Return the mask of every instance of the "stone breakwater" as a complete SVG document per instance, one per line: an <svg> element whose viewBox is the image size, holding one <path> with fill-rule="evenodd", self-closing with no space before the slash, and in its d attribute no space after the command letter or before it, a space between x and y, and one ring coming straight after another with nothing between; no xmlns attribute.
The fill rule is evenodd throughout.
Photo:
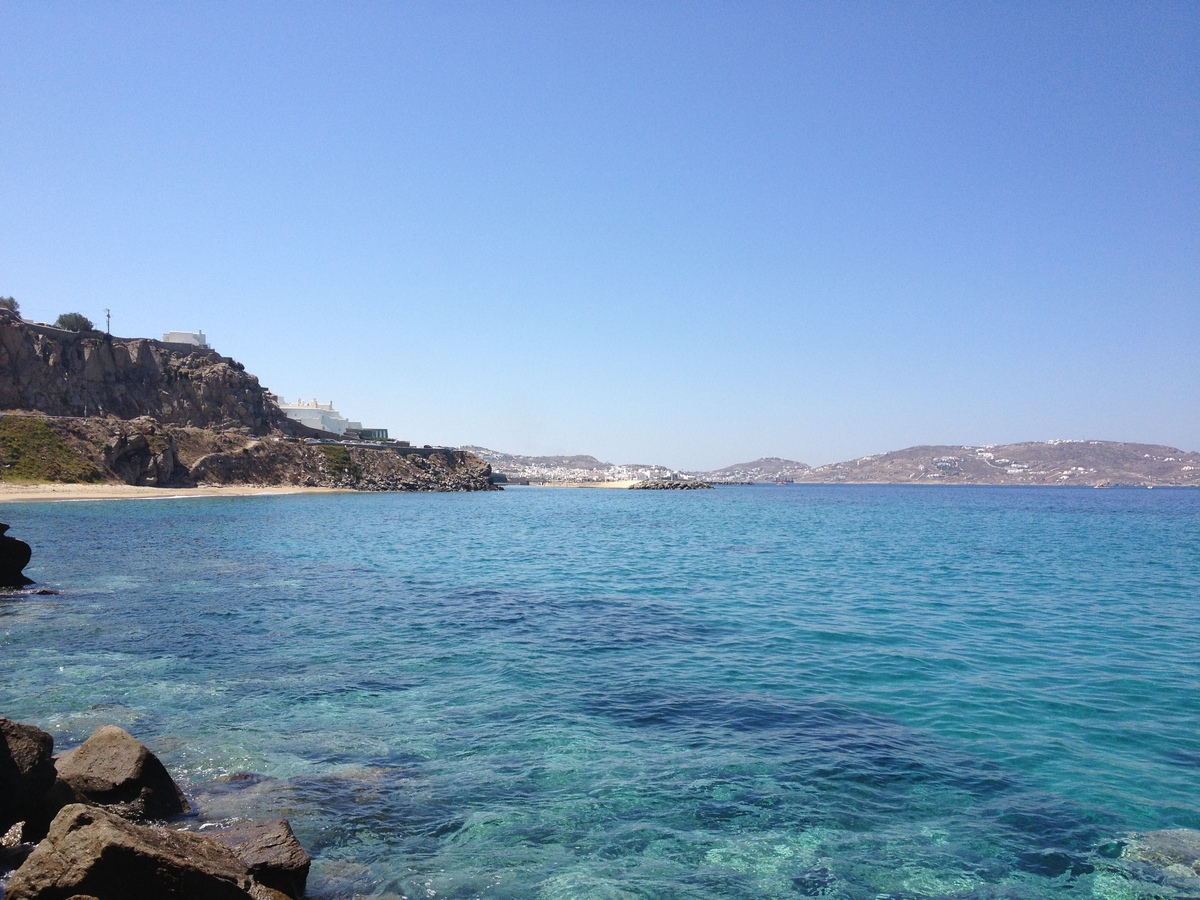
<svg viewBox="0 0 1200 900"><path fill-rule="evenodd" d="M287 819L240 823L199 834L166 825L191 811L187 800L157 757L127 732L115 726L101 726L78 748L54 757L52 735L34 726L0 717L0 875L9 874L4 895L10 900L201 898L280 900L303 897L311 861L293 834Z"/></svg>
<svg viewBox="0 0 1200 900"><path fill-rule="evenodd" d="M646 480L630 485L629 489L634 490L683 490L712 489L713 485L707 482L701 481Z"/></svg>

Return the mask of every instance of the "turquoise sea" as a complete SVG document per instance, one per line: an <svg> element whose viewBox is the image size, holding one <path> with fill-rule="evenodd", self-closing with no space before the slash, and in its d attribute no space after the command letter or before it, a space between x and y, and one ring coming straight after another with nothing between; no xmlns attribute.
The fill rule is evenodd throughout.
<svg viewBox="0 0 1200 900"><path fill-rule="evenodd" d="M51 729L61 750L108 722L122 725L157 751L199 808L191 827L236 816L286 815L315 859L309 895L427 898L888 898L1197 897L1200 887L1118 857L1130 832L1200 826L1200 490L756 486L680 493L517 488L494 494L337 495L0 505L0 517L36 551L28 574L61 594L0 600L0 714Z"/></svg>

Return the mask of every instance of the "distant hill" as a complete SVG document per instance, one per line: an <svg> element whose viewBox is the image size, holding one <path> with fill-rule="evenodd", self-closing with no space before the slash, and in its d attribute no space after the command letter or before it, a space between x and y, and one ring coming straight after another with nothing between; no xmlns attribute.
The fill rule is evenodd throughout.
<svg viewBox="0 0 1200 900"><path fill-rule="evenodd" d="M493 470L510 478L546 483L624 481L682 477L720 483L742 482L771 483L788 480L800 483L920 483L1035 485L1200 485L1200 454L1160 445L1100 441L1062 440L976 447L956 445L919 446L816 467L795 460L767 457L710 471L680 473L663 466L642 464L610 464L587 455L529 456L502 453L477 446L461 448L491 463Z"/></svg>
<svg viewBox="0 0 1200 900"><path fill-rule="evenodd" d="M711 481L720 482L774 482L802 477L811 467L802 462L775 457L766 457L750 462L735 464L724 468L702 473L693 473Z"/></svg>
<svg viewBox="0 0 1200 900"><path fill-rule="evenodd" d="M981 446L919 446L809 469L794 480L815 483L933 483L1039 485L1121 484L1132 485L1200 485L1200 454L1160 445L1101 441L1070 440Z"/></svg>

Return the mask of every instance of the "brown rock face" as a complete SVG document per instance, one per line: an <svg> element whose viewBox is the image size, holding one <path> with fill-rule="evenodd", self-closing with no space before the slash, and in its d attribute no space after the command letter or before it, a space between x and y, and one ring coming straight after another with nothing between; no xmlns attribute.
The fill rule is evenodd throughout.
<svg viewBox="0 0 1200 900"><path fill-rule="evenodd" d="M490 480L491 470L488 464L469 453L451 450L425 451L388 446L371 448L292 443L267 438L227 452L212 453L197 460L191 467L191 477L199 484L253 484L343 488L364 491L489 491L498 489Z"/></svg>
<svg viewBox="0 0 1200 900"><path fill-rule="evenodd" d="M162 898L187 898L191 900L247 900L254 888L248 869L223 845L196 834L137 826L105 810L76 804L64 808L52 822L48 835L12 877L7 888L7 900L64 900L81 895L107 900L158 900Z"/></svg>
<svg viewBox="0 0 1200 900"><path fill-rule="evenodd" d="M0 717L0 833L6 832L14 823L39 817L43 798L49 791L55 780L55 770L53 760L53 737L35 726L20 723Z"/></svg>
<svg viewBox="0 0 1200 900"><path fill-rule="evenodd" d="M311 860L294 835L286 818L259 822L246 822L213 832L209 836L226 846L245 864L257 882L281 892L292 898L301 898L304 893Z"/></svg>
<svg viewBox="0 0 1200 900"><path fill-rule="evenodd" d="M140 417L116 431L104 445L104 463L127 484L162 487L167 486L187 486L189 482L187 470L180 463L174 442L170 434L163 431L152 418Z"/></svg>
<svg viewBox="0 0 1200 900"><path fill-rule="evenodd" d="M109 725L100 727L82 745L58 758L56 765L59 781L75 795L67 799L77 799L87 803L108 807L114 812L129 819L156 819L167 818L187 812L189 807L182 793L162 764L147 748L121 728Z"/></svg>
<svg viewBox="0 0 1200 900"><path fill-rule="evenodd" d="M124 420L149 415L162 423L224 430L243 429L261 435L286 425L286 418L254 376L246 373L242 364L211 351L186 352L153 340L115 337L97 331L76 333L24 322L10 311L0 311L0 409L36 410L54 416L115 416Z"/></svg>

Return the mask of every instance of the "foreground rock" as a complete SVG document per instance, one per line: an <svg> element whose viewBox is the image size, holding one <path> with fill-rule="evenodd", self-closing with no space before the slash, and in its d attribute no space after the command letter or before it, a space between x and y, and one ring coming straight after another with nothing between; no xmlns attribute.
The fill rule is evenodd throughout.
<svg viewBox="0 0 1200 900"><path fill-rule="evenodd" d="M31 558L31 549L28 544L6 534L10 526L0 522L0 587L23 587L34 582L23 574L23 569L29 562Z"/></svg>
<svg viewBox="0 0 1200 900"><path fill-rule="evenodd" d="M246 900L279 900L286 895L256 883L246 865L228 848L214 840L196 834L139 826L103 809L76 804L64 808L53 821L47 837L14 874L7 887L7 900L64 900L81 895L102 900L157 900L161 898L188 898L192 900Z"/></svg>
<svg viewBox="0 0 1200 900"><path fill-rule="evenodd" d="M43 816L45 798L55 782L55 769L52 757L54 740L51 735L33 726L0 717L0 834L13 835L7 842L14 845L28 837L25 823Z"/></svg>
<svg viewBox="0 0 1200 900"><path fill-rule="evenodd" d="M99 728L81 745L57 758L56 765L59 782L55 789L59 801L78 801L109 808L115 813L131 820L165 819L189 812L189 807L182 793L158 758L123 729L110 725Z"/></svg>
<svg viewBox="0 0 1200 900"><path fill-rule="evenodd" d="M117 900L161 898L282 900L303 897L311 862L285 819L244 823L204 835L141 825L133 821L169 818L189 811L185 798L160 761L148 749L120 727L101 726L78 748L53 759L53 737L36 727L0 718L0 873L19 865L3 895L10 900ZM45 837L34 849L29 841Z"/></svg>
<svg viewBox="0 0 1200 900"><path fill-rule="evenodd" d="M630 486L630 490L679 490L712 489L712 484L701 481L648 480L636 483Z"/></svg>
<svg viewBox="0 0 1200 900"><path fill-rule="evenodd" d="M229 848L248 869L257 882L294 898L303 897L311 860L294 835L286 818L259 822L247 822L213 832L210 837Z"/></svg>

